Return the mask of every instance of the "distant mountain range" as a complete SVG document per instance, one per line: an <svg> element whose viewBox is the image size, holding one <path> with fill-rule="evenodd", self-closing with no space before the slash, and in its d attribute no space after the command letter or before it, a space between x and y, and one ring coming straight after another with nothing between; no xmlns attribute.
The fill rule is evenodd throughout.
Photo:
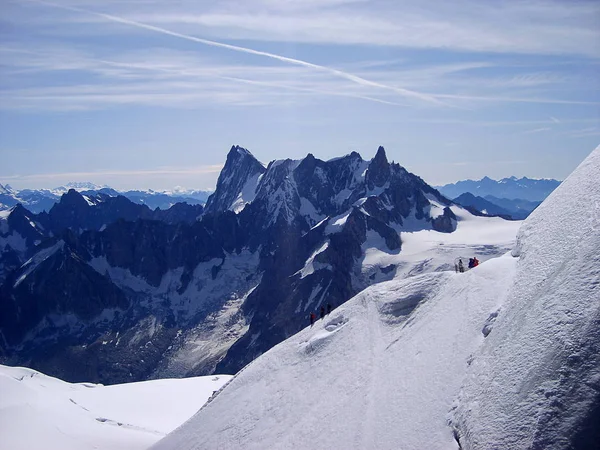
<svg viewBox="0 0 600 450"><path fill-rule="evenodd" d="M48 212L54 205L60 201L61 196L72 189L87 195L101 194L112 197L123 196L135 203L147 206L152 209L158 208L162 210L168 209L175 204L184 202L190 205L204 205L212 191L194 190L188 190L181 188L176 188L171 191L139 190L119 191L104 185L102 186L87 182L73 182L53 189L30 189L16 190L8 185L0 185L0 210L6 210L18 204L22 204L32 213Z"/></svg>
<svg viewBox="0 0 600 450"><path fill-rule="evenodd" d="M467 191L454 199L454 202L468 209L473 213L481 212L486 215L499 216L516 220L523 220L529 216L541 202L539 201L531 201L519 199L507 199L499 198L489 195L482 197L476 196Z"/></svg>
<svg viewBox="0 0 600 450"><path fill-rule="evenodd" d="M550 195L551 192L558 187L561 182L553 179L532 179L525 177L519 179L513 176L499 180L494 180L486 176L480 180L465 180L454 183L436 187L442 194L449 198L455 198L467 192L480 197L492 196L497 198L514 200L515 199L526 200L536 202L540 202Z"/></svg>

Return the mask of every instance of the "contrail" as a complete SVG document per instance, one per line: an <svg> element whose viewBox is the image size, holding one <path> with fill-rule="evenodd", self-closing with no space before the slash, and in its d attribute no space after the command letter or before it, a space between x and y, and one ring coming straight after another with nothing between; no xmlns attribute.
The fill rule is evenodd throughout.
<svg viewBox="0 0 600 450"><path fill-rule="evenodd" d="M343 92L336 92L319 89L307 88L276 83L264 81L252 80L243 78L219 75L220 74L212 74L213 77L221 79L250 85L272 87L281 89L335 96L339 96L360 99L388 105L399 106L408 106L407 104L397 103L373 97ZM99 63L111 66L144 70L158 72L174 74L186 76L192 76L197 75L192 71L177 69L171 69L156 67L150 67L142 65L127 63L123 63L105 60L85 59L88 61Z"/></svg>
<svg viewBox="0 0 600 450"><path fill-rule="evenodd" d="M216 78L244 84L259 86L271 87L280 89L334 96L338 96L359 99L394 106L409 106L408 104L389 101L374 97L344 92L331 91L320 89L308 88L264 81L253 80L242 78L219 75L218 73L213 73L209 76ZM78 61L89 62L106 65L113 67L126 68L173 74L185 76L197 76L200 75L192 71L179 69L171 69L159 67L152 67L144 65L89 58L79 58ZM29 54L39 56L48 56L43 53L28 50L4 48L0 47L0 52L4 51L8 52Z"/></svg>
<svg viewBox="0 0 600 450"><path fill-rule="evenodd" d="M71 6L62 5L42 0L21 0L25 2L37 3L57 8L95 16L103 18L107 20L128 25L206 45L269 58L296 65L314 69L322 72L326 72L336 76L364 86L368 86L392 91L405 97L416 99L423 101L441 105L445 104L433 96L406 89L391 86L372 81L343 71L297 59L287 57L271 53L196 37L176 32L159 27L108 14Z"/></svg>

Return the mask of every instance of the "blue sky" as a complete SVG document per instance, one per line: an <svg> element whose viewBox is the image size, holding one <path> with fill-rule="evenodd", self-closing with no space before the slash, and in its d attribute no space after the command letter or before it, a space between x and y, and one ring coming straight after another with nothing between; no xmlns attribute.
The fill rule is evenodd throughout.
<svg viewBox="0 0 600 450"><path fill-rule="evenodd" d="M119 188L212 188L231 145L238 144L250 149L263 163L276 158L301 158L309 152L324 160L355 150L370 159L380 144L385 146L389 157L435 185L467 178L518 176L565 178L600 142L600 3L596 1L493 1L234 0L58 0L54 1L4 0L0 9L0 182L17 187L53 187L69 181L91 181Z"/></svg>

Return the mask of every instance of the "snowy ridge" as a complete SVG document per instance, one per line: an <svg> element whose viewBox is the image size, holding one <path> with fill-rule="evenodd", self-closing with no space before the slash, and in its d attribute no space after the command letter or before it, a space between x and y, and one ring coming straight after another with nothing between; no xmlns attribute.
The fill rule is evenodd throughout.
<svg viewBox="0 0 600 450"><path fill-rule="evenodd" d="M244 448L313 449L317 439L319 448L344 449L387 448L455 448L455 443L451 428L447 426L447 413L460 386L466 361L483 339L480 326L500 302L497 293L513 274L516 261L508 256L487 263L468 274L438 273L377 284L367 289L322 320L280 344L256 360L233 380L215 399L179 429L157 444L153 449ZM324 428L328 431L307 439L307 430L319 430Z"/></svg>
<svg viewBox="0 0 600 450"><path fill-rule="evenodd" d="M514 253L519 259L517 276L491 333L468 371L455 419L464 449L474 449L491 442L502 448L584 448L591 438L585 436L585 422L593 423L592 409L600 397L597 381L600 377L600 326L600 163L600 146L574 171L522 225ZM600 419L596 410L595 423Z"/></svg>

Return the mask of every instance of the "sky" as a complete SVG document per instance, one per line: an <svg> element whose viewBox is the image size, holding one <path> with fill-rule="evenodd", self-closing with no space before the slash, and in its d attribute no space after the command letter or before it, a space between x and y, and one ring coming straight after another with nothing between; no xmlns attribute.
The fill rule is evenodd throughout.
<svg viewBox="0 0 600 450"><path fill-rule="evenodd" d="M72 181L90 181L120 189L141 188L168 189L178 186L212 190L231 145L242 145L264 163L281 158L299 159L310 153L325 160L357 150L367 160L383 145L389 157L434 186L467 178L522 176L563 179L600 143L600 1L529 1L431 0L422 2L391 0L4 0L0 3L0 183L19 188L50 188Z"/></svg>

